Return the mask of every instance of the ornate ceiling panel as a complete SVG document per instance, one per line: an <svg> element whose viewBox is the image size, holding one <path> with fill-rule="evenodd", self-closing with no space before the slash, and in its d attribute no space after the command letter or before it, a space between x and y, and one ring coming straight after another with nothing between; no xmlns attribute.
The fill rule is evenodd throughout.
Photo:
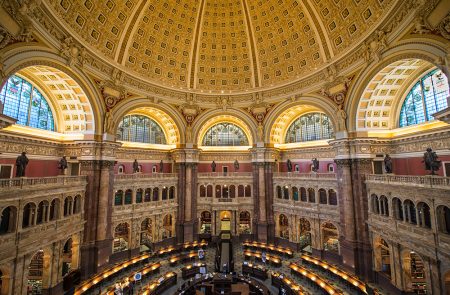
<svg viewBox="0 0 450 295"><path fill-rule="evenodd" d="M333 57L343 55L380 23L396 0L262 0L255 1L243 0L153 0L45 0L46 5L55 13L61 24L97 54L99 52L111 60L111 64L119 68L124 66L145 80L163 87L221 94L249 90L273 88L300 79L333 61Z"/></svg>
<svg viewBox="0 0 450 295"><path fill-rule="evenodd" d="M394 2L393 0L309 0L306 2L311 3L320 22L326 28L326 34L330 41L333 51L340 53L357 39L368 32L384 15Z"/></svg>

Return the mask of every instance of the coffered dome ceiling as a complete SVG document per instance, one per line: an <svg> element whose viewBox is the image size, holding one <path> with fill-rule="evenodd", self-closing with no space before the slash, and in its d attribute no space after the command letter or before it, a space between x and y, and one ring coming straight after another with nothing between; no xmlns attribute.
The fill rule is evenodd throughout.
<svg viewBox="0 0 450 295"><path fill-rule="evenodd" d="M75 37L95 52L117 66L157 85L200 92L223 93L276 87L301 78L330 63L350 50L381 23L396 0L261 0L257 1L241 0L154 0L45 0L47 7L54 12Z"/></svg>

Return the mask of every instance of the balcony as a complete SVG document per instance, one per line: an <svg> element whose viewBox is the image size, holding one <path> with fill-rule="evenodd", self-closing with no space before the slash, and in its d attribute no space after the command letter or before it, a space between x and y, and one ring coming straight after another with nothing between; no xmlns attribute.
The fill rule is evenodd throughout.
<svg viewBox="0 0 450 295"><path fill-rule="evenodd" d="M336 174L334 173L309 173L289 172L276 172L272 174L274 178L280 178L287 179L285 178L304 179L308 179L306 180L315 179L319 179L336 180Z"/></svg>
<svg viewBox="0 0 450 295"><path fill-rule="evenodd" d="M155 173L147 174L139 173L136 173L132 174L116 174L115 176L115 180L134 180L161 179L175 178L177 177L177 173Z"/></svg>
<svg viewBox="0 0 450 295"><path fill-rule="evenodd" d="M372 174L367 176L366 181L367 184L384 184L414 187L435 188L445 189L450 190L450 177L432 176L433 175L421 176L397 175L386 175Z"/></svg>
<svg viewBox="0 0 450 295"><path fill-rule="evenodd" d="M198 204L220 205L230 205L249 204L253 204L253 198L251 197L243 197L225 198L221 198L203 197L199 197L197 198Z"/></svg>
<svg viewBox="0 0 450 295"><path fill-rule="evenodd" d="M252 178L253 176L252 172L209 172L205 173L198 173L198 178Z"/></svg>
<svg viewBox="0 0 450 295"><path fill-rule="evenodd" d="M18 178L0 179L0 192L11 192L12 190L23 189L39 189L46 188L44 189L55 188L59 188L63 186L68 186L87 185L87 180L86 176L56 176L54 177L44 177L32 178L24 177Z"/></svg>

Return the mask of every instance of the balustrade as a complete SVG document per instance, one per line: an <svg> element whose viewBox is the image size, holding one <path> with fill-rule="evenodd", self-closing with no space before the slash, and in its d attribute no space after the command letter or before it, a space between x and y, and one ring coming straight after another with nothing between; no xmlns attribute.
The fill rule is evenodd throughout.
<svg viewBox="0 0 450 295"><path fill-rule="evenodd" d="M309 173L289 172L274 172L273 175L274 178L284 178L282 179L289 178L312 179L330 179L335 180L336 178L336 174L334 173Z"/></svg>
<svg viewBox="0 0 450 295"><path fill-rule="evenodd" d="M7 189L5 190L14 189L24 189L32 187L41 186L52 186L56 185L58 186L72 184L82 184L87 181L86 176L57 176L53 177L38 177L32 178L24 177L18 178L0 179L0 189Z"/></svg>
<svg viewBox="0 0 450 295"><path fill-rule="evenodd" d="M380 174L371 174L366 176L366 182L371 183L383 183L399 185L415 186L430 187L441 187L450 188L450 177L433 176L429 175L425 176L396 175Z"/></svg>
<svg viewBox="0 0 450 295"><path fill-rule="evenodd" d="M228 177L233 178L231 177L238 178L247 177L251 177L253 176L252 172L208 172L206 173L198 173L198 178L208 178L215 177L213 178L222 177Z"/></svg>

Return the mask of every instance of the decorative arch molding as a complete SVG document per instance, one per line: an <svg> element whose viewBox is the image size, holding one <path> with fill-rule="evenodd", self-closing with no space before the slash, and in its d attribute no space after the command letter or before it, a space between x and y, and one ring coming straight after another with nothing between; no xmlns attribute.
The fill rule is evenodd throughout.
<svg viewBox="0 0 450 295"><path fill-rule="evenodd" d="M227 122L235 124L241 128L247 136L250 147L254 144L257 137L256 133L257 127L256 123L252 117L248 114L239 109L228 108L225 112L221 109L209 111L202 114L197 118L193 125L192 130L192 134L193 142L197 144L198 146L202 146L202 141L203 137L208 129L214 125L221 122Z"/></svg>
<svg viewBox="0 0 450 295"><path fill-rule="evenodd" d="M311 112L323 112L329 117L336 132L337 121L336 112L337 107L329 99L322 96L311 96L304 96L299 99L294 101L288 100L278 105L271 111L266 119L265 124L264 141L269 143L278 145L284 143L287 130L293 121L302 115Z"/></svg>
<svg viewBox="0 0 450 295"><path fill-rule="evenodd" d="M348 115L347 124L347 128L349 132L353 132L357 130L358 118L358 109L361 98L367 86L374 77L383 69L393 63L405 59L420 59L428 62L439 68L448 75L448 70L440 64L437 64L438 61L444 61L446 56L446 52L441 43L436 42L426 39L426 42L417 40L413 41L409 40L392 47L384 52L380 61L379 62L370 64L369 66L359 73L349 91L347 95L348 98L345 105L345 109Z"/></svg>
<svg viewBox="0 0 450 295"><path fill-rule="evenodd" d="M162 128L166 136L167 144L170 145L178 145L184 142L185 134L184 135L185 125L184 120L177 110L166 104L161 103L157 104L153 103L146 98L137 98L132 100L125 100L118 103L111 112L114 124L113 128L115 136L119 123L124 116L128 114L136 114L145 115L156 121Z"/></svg>
<svg viewBox="0 0 450 295"><path fill-rule="evenodd" d="M15 52L11 52L12 54L5 53L5 59L2 61L3 65L3 71L2 76L0 76L2 86L10 76L29 67L37 67L42 66L56 69L71 78L74 82L78 84L88 100L92 115L92 124L87 128L85 133L97 134L101 134L102 127L101 124L102 122L101 115L104 111L104 106L101 98L102 96L100 92L95 86L92 80L82 71L76 67L69 67L66 60L60 56L54 53L41 48L33 47L25 51Z"/></svg>

